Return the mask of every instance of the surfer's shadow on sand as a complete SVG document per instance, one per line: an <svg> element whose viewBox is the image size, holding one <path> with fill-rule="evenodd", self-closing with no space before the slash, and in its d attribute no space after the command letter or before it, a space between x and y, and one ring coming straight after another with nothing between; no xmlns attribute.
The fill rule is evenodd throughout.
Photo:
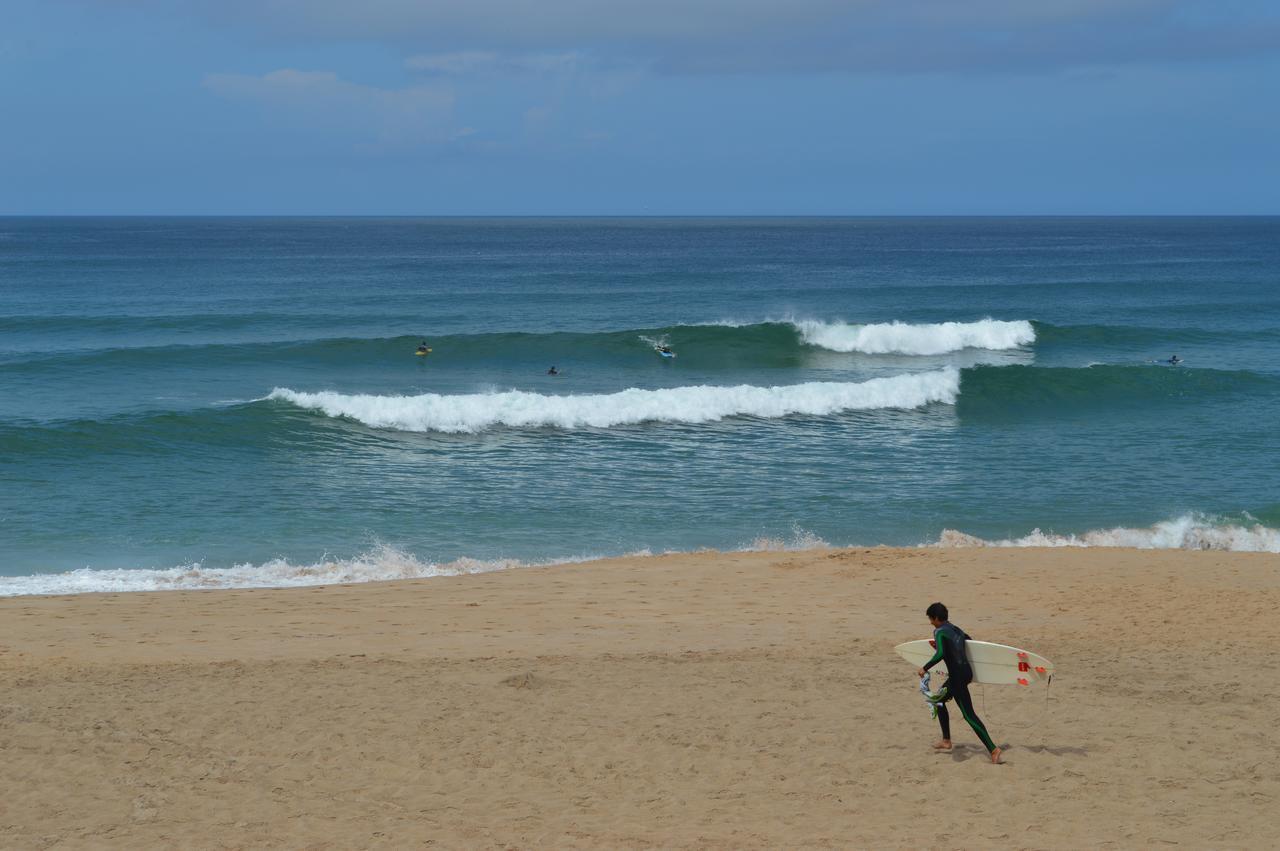
<svg viewBox="0 0 1280 851"><path fill-rule="evenodd" d="M1088 747L1080 746L1066 746L1028 745L1024 746L1020 745L1001 746L1004 748L1012 748L1018 751L1023 751L1035 753L1045 753L1054 756L1065 756L1069 755L1084 756L1088 756L1090 752Z"/></svg>
<svg viewBox="0 0 1280 851"><path fill-rule="evenodd" d="M1015 745L1011 744L1000 744L1002 758L1012 756L1014 762L1020 752L1033 753L1042 753L1054 756L1089 756L1089 749L1082 746ZM964 762L972 758L990 759L987 751L981 745L955 744L948 753L954 762Z"/></svg>

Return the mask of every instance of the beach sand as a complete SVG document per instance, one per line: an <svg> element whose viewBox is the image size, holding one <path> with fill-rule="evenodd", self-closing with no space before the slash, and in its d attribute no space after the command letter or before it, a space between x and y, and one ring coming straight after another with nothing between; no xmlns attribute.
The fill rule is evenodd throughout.
<svg viewBox="0 0 1280 851"><path fill-rule="evenodd" d="M0 846L9 848L713 847L1236 847L1274 845L1279 801L1280 556L1260 554L1115 550L874 549L671 555L423 580L310 589L109 594L0 600ZM931 752L937 731L894 644L929 635L922 609L938 599L973 637L1026 647L1053 659L1059 672L1049 689L975 685L974 701L1008 761L996 767L955 712L953 754Z"/></svg>

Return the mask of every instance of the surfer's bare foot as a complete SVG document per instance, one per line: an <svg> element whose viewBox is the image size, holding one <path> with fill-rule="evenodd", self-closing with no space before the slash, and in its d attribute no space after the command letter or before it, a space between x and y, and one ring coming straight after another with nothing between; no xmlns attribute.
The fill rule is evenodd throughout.
<svg viewBox="0 0 1280 851"><path fill-rule="evenodd" d="M1002 749L997 746L990 754L990 759L993 764L1002 764L1000 757L1002 753Z"/></svg>
<svg viewBox="0 0 1280 851"><path fill-rule="evenodd" d="M946 739L933 743L933 749L938 750L946 750L948 751L952 749L952 744L950 740L944 740Z"/></svg>

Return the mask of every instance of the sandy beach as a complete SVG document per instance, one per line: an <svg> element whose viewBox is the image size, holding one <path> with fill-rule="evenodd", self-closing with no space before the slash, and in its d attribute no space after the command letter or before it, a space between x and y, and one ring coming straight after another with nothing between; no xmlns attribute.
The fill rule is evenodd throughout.
<svg viewBox="0 0 1280 851"><path fill-rule="evenodd" d="M1280 779L1275 724L1280 557L1262 554L1118 550L878 549L636 557L448 578L322 588L13 598L0 601L0 845L7 848L742 847L1242 847L1273 843ZM922 609L940 599L972 637L1030 648L1054 660L1059 670L1050 690L975 685L974 700L1007 760L997 767L961 722L950 755L930 751L938 733L893 645L929 634Z"/></svg>

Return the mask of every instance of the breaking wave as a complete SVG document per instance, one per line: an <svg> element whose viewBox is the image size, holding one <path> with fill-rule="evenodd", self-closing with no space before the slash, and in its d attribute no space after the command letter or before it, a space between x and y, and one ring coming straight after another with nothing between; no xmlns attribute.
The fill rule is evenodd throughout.
<svg viewBox="0 0 1280 851"><path fill-rule="evenodd" d="M577 359L616 365L652 364L652 346L668 343L704 368L738 367L744 364L789 366L815 349L859 354L937 355L968 349L1007 350L1034 343L1041 328L1036 322L986 319L971 322L846 324L808 318L749 323L723 322L678 324L662 327L578 332L549 330L430 336L433 366L491 365ZM266 363L305 365L309 367L406 362L423 365L412 357L421 336L371 337L319 337L309 328L280 329L273 337L246 339L237 326L209 327L195 321L180 334L147 333L145 345L129 344L129 335L105 329L95 337L95 322L76 326L87 337L51 348L42 323L0 316L0 334L11 328L26 341L0 353L0 362L38 374L90 367L103 370L231 367ZM255 335L270 334L262 328Z"/></svg>
<svg viewBox="0 0 1280 851"><path fill-rule="evenodd" d="M426 394L410 396L350 395L333 392L308 393L277 387L267 398L335 417L352 419L372 427L417 432L474 433L501 426L521 428L602 428L651 422L702 424L732 417L778 418L793 415L827 415L851 410L920 408L931 403L954 404L961 379L954 368L850 383L814 382L785 386L690 386L657 390L631 389L609 394L577 395L551 395L520 391L457 395Z"/></svg>
<svg viewBox="0 0 1280 851"><path fill-rule="evenodd" d="M1156 549L1206 550L1280 553L1280 529L1270 528L1259 522L1224 523L1205 515L1188 514L1144 528L1119 527L1076 534L1057 534L1036 529L1021 538L988 540L951 529L944 530L937 541L929 546L946 547L1101 547Z"/></svg>
<svg viewBox="0 0 1280 851"><path fill-rule="evenodd" d="M0 578L0 597L94 593L306 587L466 575L514 569L589 562L606 556L585 556L536 561L461 558L446 562L426 561L385 544L353 558L326 560L309 564L295 564L285 559L211 569L197 563L162 569L82 569L65 572ZM1246 514L1244 522L1227 522L1204 515L1189 514L1145 528L1114 528L1074 534L1047 533L1037 529L1022 537L1010 539L985 539L948 528L935 541L921 546L937 548L1005 547L1095 547L1198 550L1280 553L1280 529L1268 527ZM788 538L760 537L733 552L775 552L826 549L833 546L818 536L796 526ZM648 549L625 554L636 557L653 555Z"/></svg>
<svg viewBox="0 0 1280 851"><path fill-rule="evenodd" d="M221 368L266 364L323 367L409 363L421 367L523 365L575 360L614 366L656 366L652 345L666 343L703 369L802 365L808 356L820 351L858 355L939 356L966 350L991 351L1078 349L1144 360L1194 346L1280 341L1280 328L1230 332L1191 328L1162 329L1120 325L1056 325L1034 320L979 319L974 321L857 323L793 317L759 322L718 321L643 328L589 331L535 330L429 336L434 353L425 363L413 357L420 336L326 336L321 327L278 327L279 323L243 330L233 316L207 320L194 316L187 325L172 317L76 320L77 339L64 339L65 317L52 324L38 317L0 317L0 334L13 331L0 354L0 364L39 376L63 371ZM390 316L377 325L395 326L400 323ZM132 343L139 330L145 344ZM163 333L171 325L182 332ZM353 335L366 329L351 327Z"/></svg>
<svg viewBox="0 0 1280 851"><path fill-rule="evenodd" d="M285 559L276 559L260 564L244 564L223 568L207 568L198 563L163 569L82 569L59 573L0 578L0 596L51 595L86 593L253 588L282 588L427 578L489 572L517 568L581 562L589 558L558 559L553 562L526 562L513 559L480 560L463 558L445 563L426 562L390 546L380 546L355 558L328 560L310 564L294 564Z"/></svg>
<svg viewBox="0 0 1280 851"><path fill-rule="evenodd" d="M792 323L805 343L838 352L857 352L867 354L939 355L967 349L1008 350L1033 343L1037 337L1031 321L1006 321L985 319L969 323L949 322L930 324L910 324L899 322L860 325L803 320Z"/></svg>

